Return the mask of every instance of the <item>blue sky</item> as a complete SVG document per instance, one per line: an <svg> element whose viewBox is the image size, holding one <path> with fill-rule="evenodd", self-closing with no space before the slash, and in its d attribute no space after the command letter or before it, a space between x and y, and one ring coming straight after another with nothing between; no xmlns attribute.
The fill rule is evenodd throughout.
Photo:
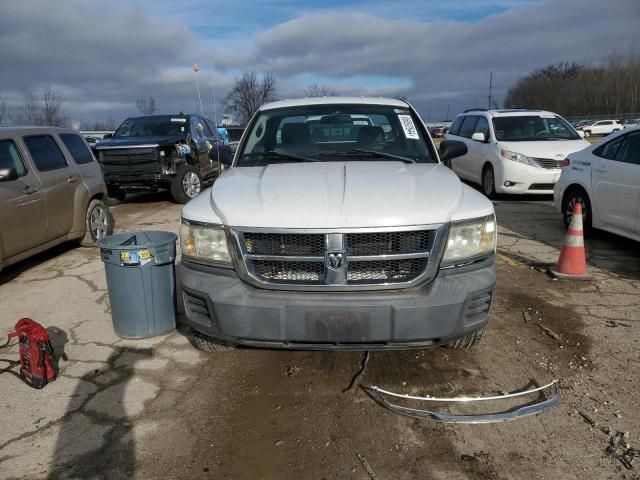
<svg viewBox="0 0 640 480"><path fill-rule="evenodd" d="M535 69L560 61L597 63L612 52L640 51L640 0L616 0L603 6L602 0L351 0L301 1L117 0L106 4L97 0L56 0L54 9L50 0L5 2L0 20L0 63L11 68L0 69L0 101L15 109L24 104L25 92L38 92L48 83L64 92L64 105L71 118L83 121L113 119L117 123L136 112L136 98L153 95L161 113L197 110L192 63L200 63L199 79L206 113L213 113L212 86L217 90L216 111L224 111L224 98L242 72L273 73L277 80L277 98L297 98L313 83L320 83L338 94L407 97L426 119L438 120L486 102L490 71L494 73L494 95L499 104L514 81Z"/></svg>

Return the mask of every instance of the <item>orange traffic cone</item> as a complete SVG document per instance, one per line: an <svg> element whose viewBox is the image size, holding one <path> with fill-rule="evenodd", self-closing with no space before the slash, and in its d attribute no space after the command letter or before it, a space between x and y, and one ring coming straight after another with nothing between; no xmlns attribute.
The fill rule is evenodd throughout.
<svg viewBox="0 0 640 480"><path fill-rule="evenodd" d="M578 202L575 207L568 230L565 237L565 241L557 264L555 268L550 268L550 273L555 277L565 279L585 280L589 278L586 268L586 259L583 236L582 209L582 205Z"/></svg>

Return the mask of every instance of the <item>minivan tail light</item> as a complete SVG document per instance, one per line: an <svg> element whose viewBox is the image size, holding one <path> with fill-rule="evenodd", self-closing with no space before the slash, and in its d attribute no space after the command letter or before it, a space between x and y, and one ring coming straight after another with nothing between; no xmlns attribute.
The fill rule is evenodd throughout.
<svg viewBox="0 0 640 480"><path fill-rule="evenodd" d="M570 161L569 158L565 157L562 162L562 166L563 168L568 166L570 165Z"/></svg>

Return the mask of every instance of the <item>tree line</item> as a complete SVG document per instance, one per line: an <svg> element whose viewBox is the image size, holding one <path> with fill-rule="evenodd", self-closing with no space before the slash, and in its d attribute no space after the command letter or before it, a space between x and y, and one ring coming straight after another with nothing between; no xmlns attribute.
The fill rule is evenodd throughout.
<svg viewBox="0 0 640 480"><path fill-rule="evenodd" d="M514 85L509 88L504 103L505 108L527 108L548 110L569 117L604 115L621 115L640 112L640 54L633 52L624 54L612 53L596 64L588 64L572 62L564 62L540 68L518 79Z"/></svg>

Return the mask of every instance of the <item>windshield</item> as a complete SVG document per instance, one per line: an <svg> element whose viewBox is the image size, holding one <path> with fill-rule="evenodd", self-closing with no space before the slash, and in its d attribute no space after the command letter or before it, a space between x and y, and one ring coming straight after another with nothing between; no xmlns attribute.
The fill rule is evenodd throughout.
<svg viewBox="0 0 640 480"><path fill-rule="evenodd" d="M496 139L499 141L534 141L557 140L577 140L581 138L573 128L563 119L554 115L528 115L526 116L510 116L493 118L493 123Z"/></svg>
<svg viewBox="0 0 640 480"><path fill-rule="evenodd" d="M430 145L426 140L421 122L408 107L400 107L373 105L330 104L293 107L262 111L250 127L250 131L235 166L255 166L273 163L299 161L370 161L381 160L426 163L436 161Z"/></svg>
<svg viewBox="0 0 640 480"><path fill-rule="evenodd" d="M123 122L114 134L114 138L129 138L159 136L169 136L184 135L187 129L187 118L179 116L154 116L130 118Z"/></svg>

